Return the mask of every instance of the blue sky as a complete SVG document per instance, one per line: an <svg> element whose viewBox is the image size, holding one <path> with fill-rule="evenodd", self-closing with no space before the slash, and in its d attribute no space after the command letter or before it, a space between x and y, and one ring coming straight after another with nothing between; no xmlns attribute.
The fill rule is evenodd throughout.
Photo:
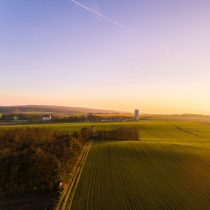
<svg viewBox="0 0 210 210"><path fill-rule="evenodd" d="M199 1L195 0L117 0L113 1L95 0L0 0L0 105L29 104L51 104L73 106L83 106L131 111L137 107L145 113L199 113L210 114L210 62L209 58L210 54L210 1L206 0Z"/></svg>

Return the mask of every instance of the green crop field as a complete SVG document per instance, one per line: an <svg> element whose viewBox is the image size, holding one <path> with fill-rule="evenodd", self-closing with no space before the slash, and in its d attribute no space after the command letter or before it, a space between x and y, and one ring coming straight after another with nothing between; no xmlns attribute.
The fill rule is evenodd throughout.
<svg viewBox="0 0 210 210"><path fill-rule="evenodd" d="M56 130L65 130L71 132L77 131L84 127L96 126L98 130L103 129L111 129L118 126L135 127L139 129L140 135L140 141L111 141L93 142L79 179L77 181L71 198L70 209L75 210L79 210L83 209L90 210L112 210L167 209L173 209L206 210L210 209L210 124L208 121L204 122L175 121L151 121L130 122L96 123L71 123L45 124L14 126L0 126L0 129L11 129L19 127L38 127Z"/></svg>
<svg viewBox="0 0 210 210"><path fill-rule="evenodd" d="M71 132L78 131L84 127L96 126L98 130L103 129L108 129L106 130L112 129L116 127L122 126L129 127L135 127L139 129L141 139L145 141L155 140L162 141L168 141L170 142L174 140L180 142L184 143L188 141L192 142L196 142L198 140L202 140L202 142L210 140L210 122L204 122L170 121L151 121L147 121L131 122L116 122L94 123L85 122L83 123L58 123L42 124L22 125L18 125L0 126L0 131L3 129L8 129L28 127L43 128L51 129L56 130L63 130Z"/></svg>
<svg viewBox="0 0 210 210"><path fill-rule="evenodd" d="M196 210L201 209L205 210L210 209L210 124L183 122L147 122L132 123L132 126L138 126L141 134L141 141L130 141L94 142L91 147L90 151L80 177L74 191L73 199L70 205L72 210L79 210L83 209L90 210L114 210L118 209L122 210L137 209L187 209Z"/></svg>

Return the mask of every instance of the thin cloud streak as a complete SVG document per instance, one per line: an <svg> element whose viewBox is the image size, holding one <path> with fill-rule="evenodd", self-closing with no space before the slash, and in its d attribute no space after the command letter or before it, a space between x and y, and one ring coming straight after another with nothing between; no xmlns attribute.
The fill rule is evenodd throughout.
<svg viewBox="0 0 210 210"><path fill-rule="evenodd" d="M71 2L87 11L107 21L108 22L112 23L112 24L117 26L123 29L134 32L132 29L126 26L121 24L114 20L102 14L95 10L94 10L91 8L85 5L74 0L70 0Z"/></svg>
<svg viewBox="0 0 210 210"><path fill-rule="evenodd" d="M26 73L31 74L29 73L40 74L46 74L50 75L51 74L55 74L55 72L43 71L39 71L31 70L33 71L29 70L31 71L23 70L9 70L5 72L10 73Z"/></svg>

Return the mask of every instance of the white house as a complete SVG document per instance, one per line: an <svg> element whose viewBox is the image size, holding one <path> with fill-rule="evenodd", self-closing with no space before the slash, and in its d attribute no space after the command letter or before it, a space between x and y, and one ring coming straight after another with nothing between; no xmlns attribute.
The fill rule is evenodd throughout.
<svg viewBox="0 0 210 210"><path fill-rule="evenodd" d="M42 120L45 121L50 121L52 118L52 116L50 115L46 116L42 116Z"/></svg>

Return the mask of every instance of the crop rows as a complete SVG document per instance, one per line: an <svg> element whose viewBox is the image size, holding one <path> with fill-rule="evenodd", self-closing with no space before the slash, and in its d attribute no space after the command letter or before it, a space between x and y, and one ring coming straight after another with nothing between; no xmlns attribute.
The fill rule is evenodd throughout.
<svg viewBox="0 0 210 210"><path fill-rule="evenodd" d="M207 152L203 154L203 147L196 148L190 145L154 142L104 142L100 143L94 143L91 148L85 165L76 189L71 210L114 210L118 209L122 210L157 209L192 209L210 209L210 157Z"/></svg>

